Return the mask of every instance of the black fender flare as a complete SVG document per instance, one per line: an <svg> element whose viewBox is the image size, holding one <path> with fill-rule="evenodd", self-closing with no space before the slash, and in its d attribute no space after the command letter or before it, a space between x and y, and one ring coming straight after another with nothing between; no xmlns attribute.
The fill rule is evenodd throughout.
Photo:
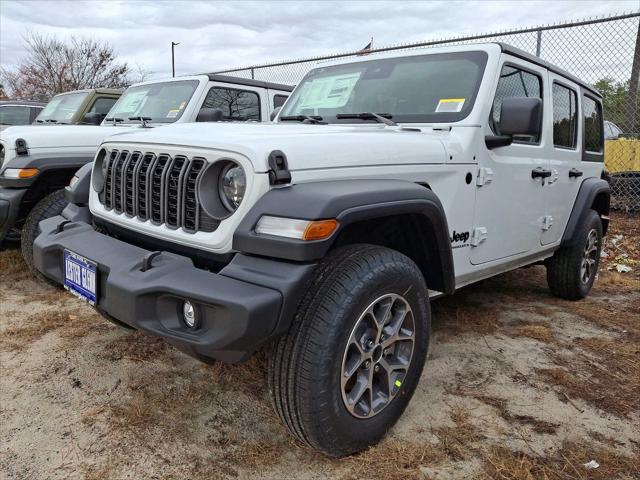
<svg viewBox="0 0 640 480"><path fill-rule="evenodd" d="M26 179L15 179L0 177L0 186L9 187L28 187L35 183L45 172L49 172L57 170L66 170L71 169L76 170L84 165L93 161L95 155L91 155L72 153L61 156L41 155L19 156L12 159L3 166L3 170L6 168L37 168L39 172L37 176Z"/></svg>
<svg viewBox="0 0 640 480"><path fill-rule="evenodd" d="M438 290L452 294L455 287L453 257L446 215L438 197L428 188L408 181L375 179L371 180L345 180L302 183L273 189L268 192L251 208L234 233L233 249L242 253L298 262L315 262L326 255L343 229L351 224L366 220L405 214L416 214L429 224L433 245L428 246L430 259L437 263L437 268L443 275ZM262 215L311 220L335 219L340 223L337 231L329 238L316 241L305 241L288 238L257 234L254 229Z"/></svg>
<svg viewBox="0 0 640 480"><path fill-rule="evenodd" d="M72 185L65 187L65 198L70 204L83 205L88 204L91 184L91 175L93 163L88 163L79 168L77 172L75 173L73 178L76 179Z"/></svg>
<svg viewBox="0 0 640 480"><path fill-rule="evenodd" d="M608 229L610 200L610 186L605 180L598 178L592 177L584 180L581 184L561 241L561 247L574 246L580 239L577 238L577 234L578 226L584 222L590 210L595 206L601 218L603 227L603 234L606 235ZM594 203L598 197L598 203Z"/></svg>

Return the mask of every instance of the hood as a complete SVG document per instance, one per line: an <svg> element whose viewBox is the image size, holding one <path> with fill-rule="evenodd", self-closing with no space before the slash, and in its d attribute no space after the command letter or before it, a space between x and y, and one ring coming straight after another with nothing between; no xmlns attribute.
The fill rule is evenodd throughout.
<svg viewBox="0 0 640 480"><path fill-rule="evenodd" d="M43 148L65 148L88 147L97 148L107 136L131 131L138 125L126 126L102 126L80 125L27 125L10 127L0 132L0 139L7 144L10 149L14 147L16 139L25 139L29 150Z"/></svg>
<svg viewBox="0 0 640 480"><path fill-rule="evenodd" d="M272 151L279 150L285 153L290 171L300 170L375 165L445 163L446 153L441 134L432 134L429 128L424 131L411 131L379 124L347 125L292 124L286 123L219 123L213 124L198 123L171 125L155 131L123 134L107 142L156 144L232 151L242 154L250 160L258 173L268 171L268 157Z"/></svg>

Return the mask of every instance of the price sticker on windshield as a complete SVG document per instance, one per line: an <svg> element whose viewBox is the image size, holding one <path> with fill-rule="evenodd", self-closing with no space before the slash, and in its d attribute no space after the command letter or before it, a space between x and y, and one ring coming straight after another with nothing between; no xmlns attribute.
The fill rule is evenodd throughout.
<svg viewBox="0 0 640 480"><path fill-rule="evenodd" d="M435 111L437 113L456 113L461 111L464 105L466 98L453 98L451 99L440 99Z"/></svg>

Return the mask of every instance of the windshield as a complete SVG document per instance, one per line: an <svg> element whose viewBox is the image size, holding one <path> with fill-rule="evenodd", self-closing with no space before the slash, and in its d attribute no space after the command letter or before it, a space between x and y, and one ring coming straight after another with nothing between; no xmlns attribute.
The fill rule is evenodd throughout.
<svg viewBox="0 0 640 480"><path fill-rule="evenodd" d="M299 116L319 116L324 121L332 123L348 123L377 121L371 117L349 118L336 118L342 114L370 113L385 114L397 122L416 122L423 123L460 121L471 112L487 60L486 52L467 52L425 55L373 60L314 69L307 74L283 108L279 118Z"/></svg>
<svg viewBox="0 0 640 480"><path fill-rule="evenodd" d="M83 103L85 99L89 94L88 92L74 92L76 93L61 94L53 97L41 112L36 119L36 123L67 123L71 122L74 116Z"/></svg>
<svg viewBox="0 0 640 480"><path fill-rule="evenodd" d="M148 117L150 122L165 123L172 123L180 118L191 98L198 84L197 80L165 82L129 87L110 111L105 121L112 119L121 119L125 123L137 123L139 120L130 120L130 117Z"/></svg>

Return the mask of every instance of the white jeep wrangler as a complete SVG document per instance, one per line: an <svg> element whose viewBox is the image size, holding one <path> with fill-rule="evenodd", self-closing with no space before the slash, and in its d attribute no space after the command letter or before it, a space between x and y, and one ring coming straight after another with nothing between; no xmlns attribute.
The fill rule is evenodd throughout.
<svg viewBox="0 0 640 480"><path fill-rule="evenodd" d="M71 204L62 215L43 221L34 249L36 268L116 322L161 336L182 350L204 361L242 362L264 344L273 344L269 369L269 387L275 408L291 432L304 443L331 456L349 455L377 442L401 415L414 392L426 360L430 336L430 299L502 272L536 263L546 264L551 292L572 301L587 296L596 276L602 239L608 227L609 187L601 178L603 163L603 125L600 95L592 87L542 60L503 44L485 44L400 52L323 65L308 73L284 105L275 124L179 125L148 133L116 136L103 143L90 172L84 168L68 192Z"/></svg>
<svg viewBox="0 0 640 480"><path fill-rule="evenodd" d="M4 240L21 240L23 255L27 264L32 270L32 243L38 232L37 225L41 220L60 214L65 205L64 188L79 168L92 161L101 142L111 135L177 123L229 121L268 121L272 110L283 103L293 88L285 85L212 74L204 74L135 84L128 88L99 126L63 125L61 120L54 125L12 127L0 133L0 243Z"/></svg>

